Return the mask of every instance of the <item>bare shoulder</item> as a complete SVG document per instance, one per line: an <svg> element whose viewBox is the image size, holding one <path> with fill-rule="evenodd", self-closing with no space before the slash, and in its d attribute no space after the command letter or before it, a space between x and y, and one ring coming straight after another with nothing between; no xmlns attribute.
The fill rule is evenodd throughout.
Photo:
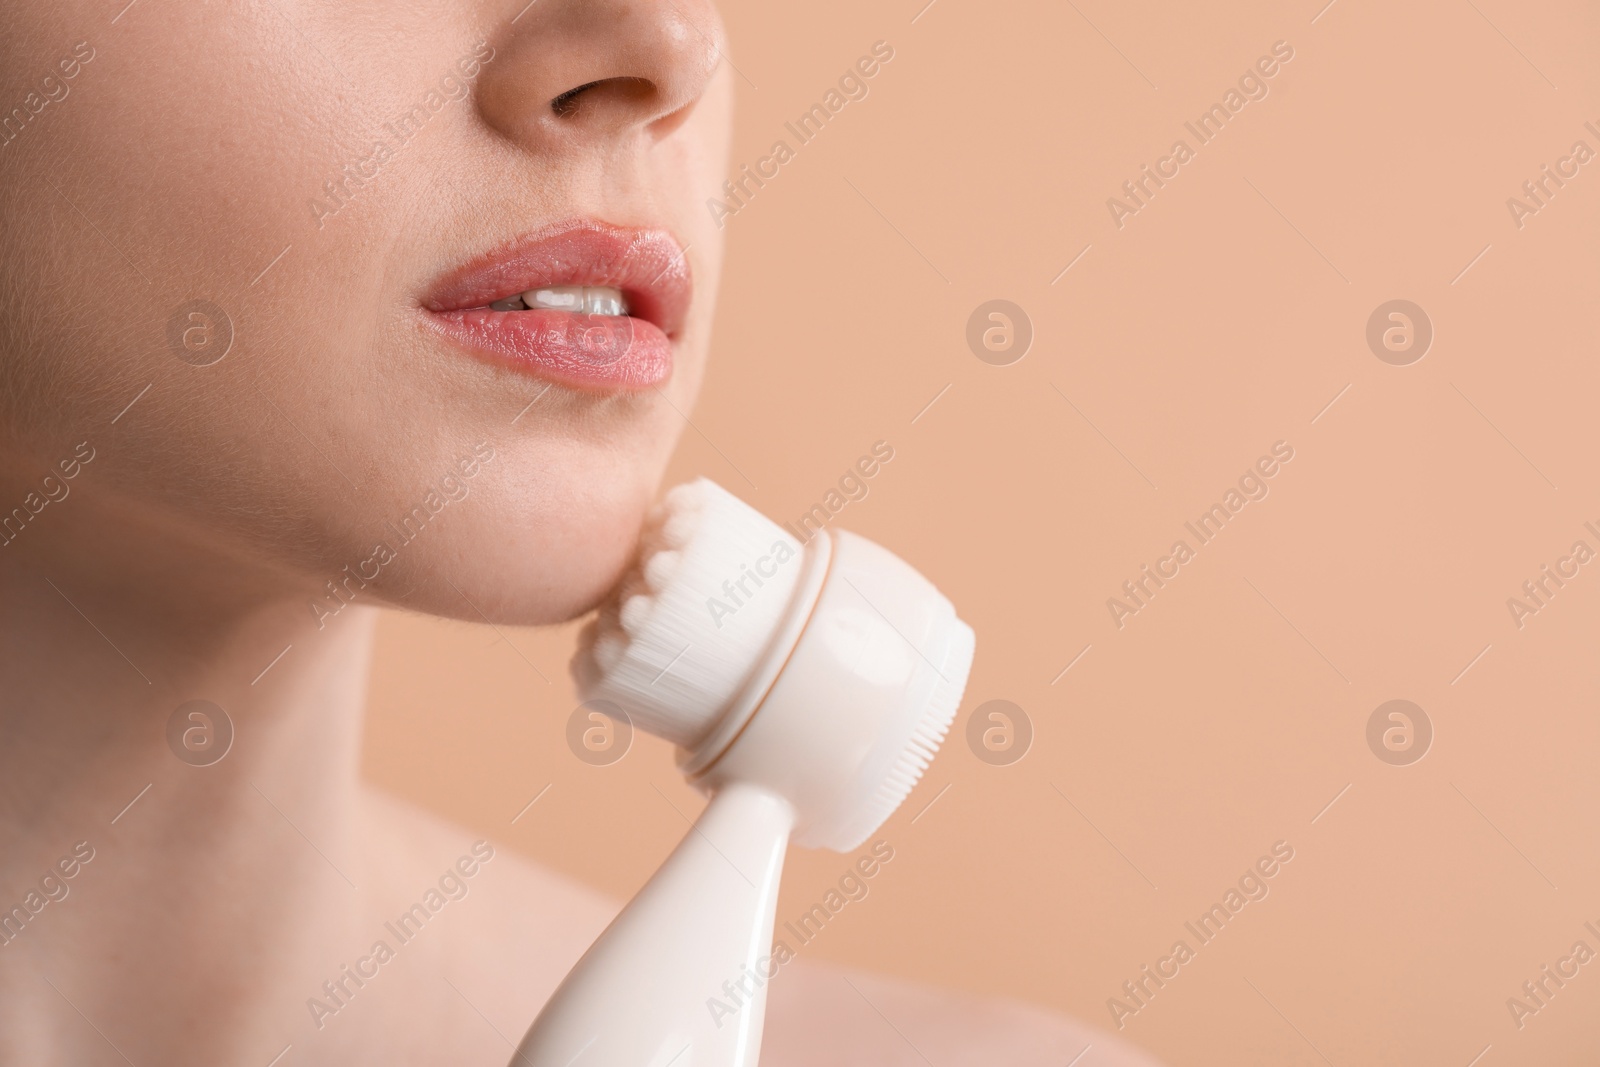
<svg viewBox="0 0 1600 1067"><path fill-rule="evenodd" d="M1161 1067L1156 1059L1108 1033L1081 1022L1017 1002L947 991L800 959L782 970L771 984L762 1061L766 1067L850 1067L857 1064L878 1067L961 1067L1001 1063L1014 1067Z"/></svg>
<svg viewBox="0 0 1600 1067"><path fill-rule="evenodd" d="M419 987L431 987L429 1000L438 1006L438 1015L426 1028L452 1037L457 1062L504 1062L510 1053L506 1043L517 1041L564 976L620 909L620 903L486 838L392 795L369 789L367 799L370 853L383 898L373 897L376 913L390 917L437 908L426 929L403 950L418 957L414 969ZM482 1060L462 1055L461 1034L481 1036L486 1045ZM433 1009L414 1004L417 1013L409 1016L420 1029Z"/></svg>
<svg viewBox="0 0 1600 1067"><path fill-rule="evenodd" d="M405 953L413 956L414 989L394 988L379 1026L407 1017L414 1035L425 1030L460 1063L501 1064L565 975L623 904L403 800L372 790L370 799L373 853L384 898L373 900L381 915L402 915L414 900L444 904ZM1009 1001L944 991L802 958L785 967L771 984L761 1062L767 1067L925 1067L930 1061L942 1067L1000 1063L1018 1067L1160 1067L1155 1059L1103 1031L1044 1010ZM417 1063L430 1062L424 1037L411 1050Z"/></svg>

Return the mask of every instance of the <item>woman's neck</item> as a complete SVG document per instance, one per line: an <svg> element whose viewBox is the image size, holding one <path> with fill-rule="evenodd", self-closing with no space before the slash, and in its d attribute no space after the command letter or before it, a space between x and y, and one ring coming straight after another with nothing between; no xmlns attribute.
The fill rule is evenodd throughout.
<svg viewBox="0 0 1600 1067"><path fill-rule="evenodd" d="M196 1029L255 1051L272 1037L260 1019L260 998L279 976L317 956L321 940L365 910L358 783L360 724L375 613L355 605L320 623L301 595L227 603L213 588L184 587L181 568L165 586L90 570L62 571L0 564L0 1036L0 1062L59 1060L65 1031L38 1022L78 1013L104 1032L128 1032L155 1003L193 1003L209 1017Z"/></svg>

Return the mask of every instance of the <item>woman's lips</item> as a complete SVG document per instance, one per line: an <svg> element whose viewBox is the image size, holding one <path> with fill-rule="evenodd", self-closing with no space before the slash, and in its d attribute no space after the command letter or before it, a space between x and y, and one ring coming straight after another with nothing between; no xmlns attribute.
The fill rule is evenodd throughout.
<svg viewBox="0 0 1600 1067"><path fill-rule="evenodd" d="M664 382L672 373L672 344L681 329L693 294L685 250L665 231L621 228L587 219L563 223L520 238L478 257L444 277L421 303L431 326L482 357L564 385L595 391L639 390ZM488 305L526 291L558 286L587 286L620 289L627 305L628 315L596 315L554 310L495 311Z"/></svg>

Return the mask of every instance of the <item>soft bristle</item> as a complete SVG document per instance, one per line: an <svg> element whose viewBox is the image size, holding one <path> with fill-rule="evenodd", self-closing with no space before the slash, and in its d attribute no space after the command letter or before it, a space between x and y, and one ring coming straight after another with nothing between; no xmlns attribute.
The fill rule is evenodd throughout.
<svg viewBox="0 0 1600 1067"><path fill-rule="evenodd" d="M584 630L571 669L585 700L608 699L622 708L639 728L688 747L706 734L741 688L760 659L789 606L800 572L801 546L773 522L707 479L675 487L646 520L636 563L619 586L617 595Z"/></svg>
<svg viewBox="0 0 1600 1067"><path fill-rule="evenodd" d="M975 634L966 624L957 623L951 644L945 655L940 677L922 710L895 762L869 800L862 804L841 836L854 842L841 847L844 852L860 846L906 799L938 752L959 707L975 650Z"/></svg>

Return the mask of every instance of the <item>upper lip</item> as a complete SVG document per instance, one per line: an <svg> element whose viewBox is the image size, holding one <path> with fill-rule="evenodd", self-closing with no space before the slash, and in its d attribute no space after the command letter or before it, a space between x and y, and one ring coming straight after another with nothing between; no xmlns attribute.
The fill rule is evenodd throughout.
<svg viewBox="0 0 1600 1067"><path fill-rule="evenodd" d="M664 230L620 227L586 218L564 222L514 238L449 272L432 287L422 303L427 310L439 313L485 307L493 302L535 288L564 285L606 286L622 290L631 316L650 322L672 339L681 331L692 297L692 284L685 251L676 238Z"/></svg>

